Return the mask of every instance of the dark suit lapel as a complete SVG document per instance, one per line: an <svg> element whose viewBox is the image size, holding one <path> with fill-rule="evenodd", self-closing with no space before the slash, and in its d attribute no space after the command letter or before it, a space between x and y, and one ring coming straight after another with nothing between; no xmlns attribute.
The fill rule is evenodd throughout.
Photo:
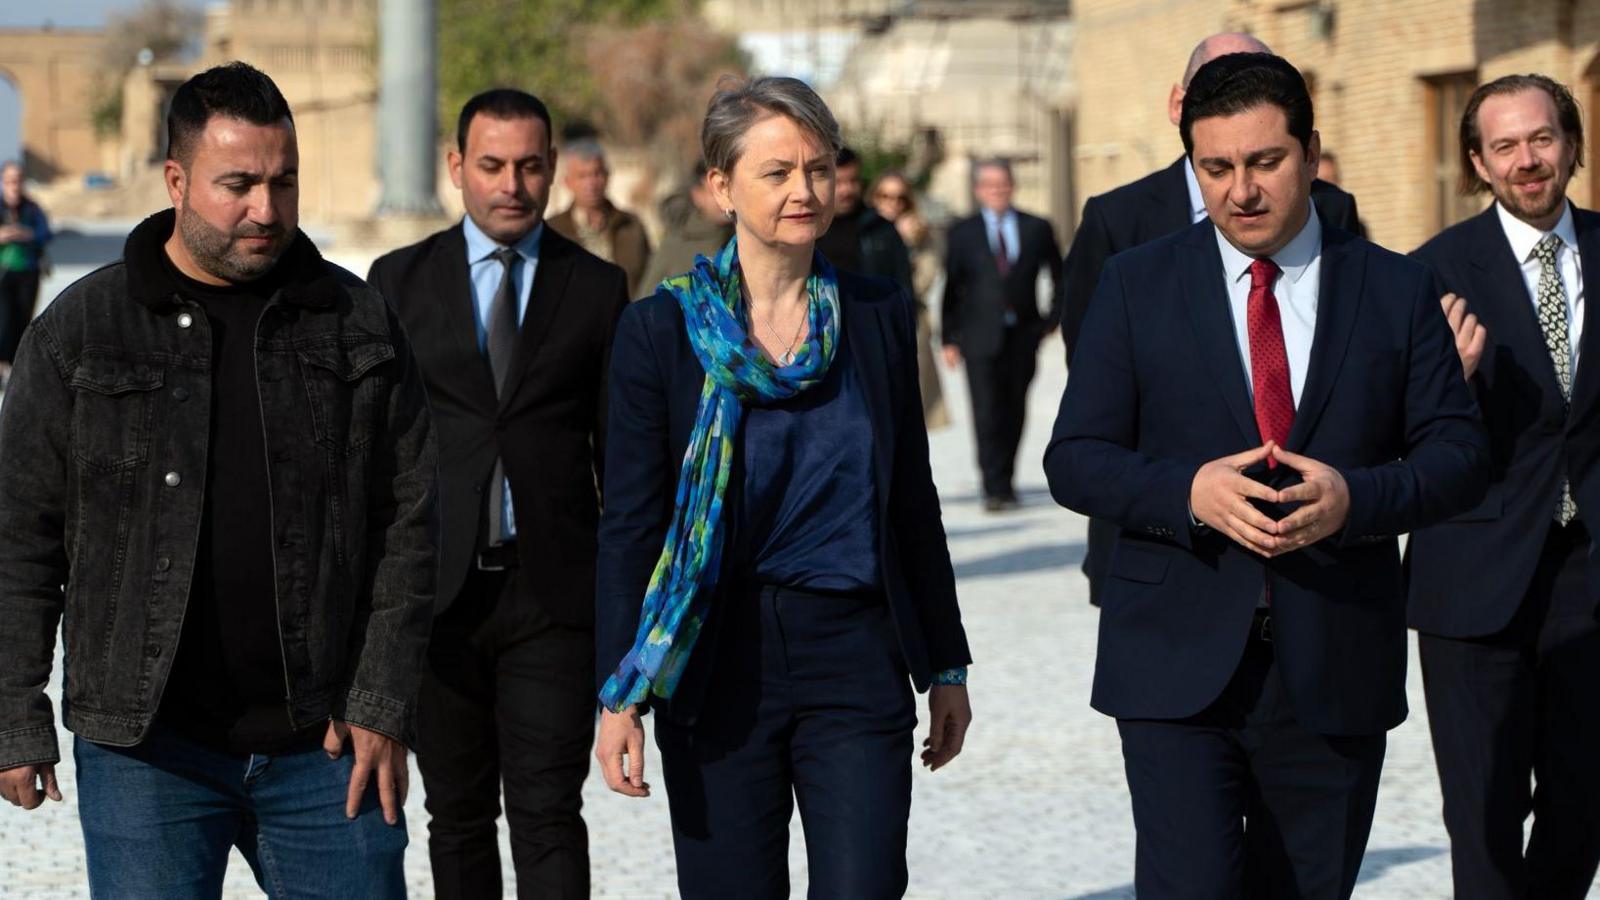
<svg viewBox="0 0 1600 900"><path fill-rule="evenodd" d="M1299 452L1304 447L1328 399L1344 360L1362 298L1365 270L1365 255L1351 252L1356 238L1346 232L1324 226L1319 275L1316 322L1306 379L1287 443L1290 451Z"/></svg>
<svg viewBox="0 0 1600 900"><path fill-rule="evenodd" d="M540 347L548 335L568 294L573 268L574 245L548 225L540 239L538 262L519 334L509 379L502 401L502 407L513 399L536 358Z"/></svg>
<svg viewBox="0 0 1600 900"><path fill-rule="evenodd" d="M890 387L891 381L887 363L890 328L880 310L892 307L886 303L864 303L842 293L840 298L843 324L841 346L847 345L866 398L873 432L876 481L880 516L886 511L896 445L895 417Z"/></svg>
<svg viewBox="0 0 1600 900"><path fill-rule="evenodd" d="M1476 218L1470 261L1488 287L1487 296L1465 296L1470 308L1478 307L1485 311L1480 314L1490 331L1490 340L1502 342L1512 347L1517 358L1527 361L1527 368L1539 381L1542 392L1557 399L1561 394L1542 329L1539 325L1533 300L1530 296L1521 269L1498 217L1497 206L1493 204ZM1600 253L1595 253L1593 258L1600 259Z"/></svg>
<svg viewBox="0 0 1600 900"><path fill-rule="evenodd" d="M1574 383L1568 422L1583 421L1582 413L1600 397L1600 318L1594 314L1595 306L1588 301L1598 292L1587 286L1591 284L1600 284L1600 216L1574 207L1574 222L1578 237L1580 264L1583 272L1591 273L1585 284L1587 312L1584 331L1580 338L1580 350L1578 368L1574 375Z"/></svg>
<svg viewBox="0 0 1600 900"><path fill-rule="evenodd" d="M495 396L493 376L487 358L479 347L474 298L463 228L459 224L447 232L437 245L435 264L425 267L425 271L438 280L431 291L425 294L439 298L449 340L455 341L462 358L476 359L479 363L463 376L472 379L474 393L491 398Z"/></svg>
<svg viewBox="0 0 1600 900"><path fill-rule="evenodd" d="M1250 401L1225 285L1225 276L1216 242L1215 230L1208 221L1194 225L1179 244L1181 283L1201 353L1212 371L1213 381L1221 391L1243 439L1248 446L1260 444L1259 430Z"/></svg>
<svg viewBox="0 0 1600 900"><path fill-rule="evenodd" d="M1181 157L1165 170L1156 181L1156 190L1151 193L1154 230L1146 239L1177 232L1194 224L1191 217L1187 180L1183 170L1188 164L1187 157Z"/></svg>

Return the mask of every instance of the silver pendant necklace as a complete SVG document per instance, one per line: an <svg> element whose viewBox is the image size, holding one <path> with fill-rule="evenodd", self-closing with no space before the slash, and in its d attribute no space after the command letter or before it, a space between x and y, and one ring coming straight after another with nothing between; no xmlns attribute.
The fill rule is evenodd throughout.
<svg viewBox="0 0 1600 900"><path fill-rule="evenodd" d="M778 359L780 366L787 367L793 363L795 354L795 345L799 342L801 333L805 327L807 316L802 315L792 338L786 343L775 330L769 320L762 322L771 337L778 343L783 344L785 350ZM748 300L751 319L757 318L752 300Z"/></svg>

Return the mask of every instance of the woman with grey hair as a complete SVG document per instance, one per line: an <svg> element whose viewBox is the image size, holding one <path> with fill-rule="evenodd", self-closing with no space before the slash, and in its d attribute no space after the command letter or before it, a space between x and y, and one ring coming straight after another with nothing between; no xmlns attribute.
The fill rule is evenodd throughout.
<svg viewBox="0 0 1600 900"><path fill-rule="evenodd" d="M917 391L915 306L902 287L836 270L814 248L832 218L838 126L820 97L794 78L759 78L719 85L701 129L709 186L736 226L732 241L625 312L613 347L597 603L597 658L602 714L596 754L609 788L630 796L645 796L642 714L652 709L671 811L681 894L688 898L787 897L789 821L797 798L805 830L812 897L900 897L907 885L905 851L916 713L911 687L929 691L930 730L921 762L936 770L959 753L971 717L965 686L968 658Z"/></svg>

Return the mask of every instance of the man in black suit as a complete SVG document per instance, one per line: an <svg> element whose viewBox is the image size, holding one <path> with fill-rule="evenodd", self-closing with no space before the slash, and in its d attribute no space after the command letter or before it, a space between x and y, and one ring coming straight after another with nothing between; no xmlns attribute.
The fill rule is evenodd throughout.
<svg viewBox="0 0 1600 900"><path fill-rule="evenodd" d="M1089 303L1107 260L1117 253L1176 232L1204 219L1207 214L1200 187L1187 157L1181 157L1165 168L1086 202L1064 264L1061 305L1063 311L1062 328L1069 366L1078 345ZM1247 34L1223 33L1207 37L1194 48L1180 82L1173 84L1168 101L1169 118L1175 128L1179 123L1183 98L1192 77L1201 66L1220 55L1242 52L1271 52L1261 41ZM1365 229L1360 226L1354 198L1331 184L1314 179L1310 195L1323 224L1365 237ZM1091 602L1098 603L1110 549L1116 538L1116 528L1103 520L1091 519L1083 571L1089 580Z"/></svg>
<svg viewBox="0 0 1600 900"><path fill-rule="evenodd" d="M542 222L555 161L549 113L537 97L501 88L477 95L463 107L448 167L468 213L461 224L377 260L368 278L396 308L415 343L438 429L442 549L433 638L420 701L418 756L431 818L429 847L437 896L475 898L502 895L496 826L502 781L519 897L587 897L589 889L588 839L580 812L595 710L592 687L597 495L604 455L605 379L615 325L628 300L625 274L548 228Z"/></svg>
<svg viewBox="0 0 1600 900"><path fill-rule="evenodd" d="M1117 718L1137 831L1136 886L1139 897L1348 897L1353 890L1373 816L1387 732L1406 717L1405 593L1397 536L1464 511L1479 502L1488 476L1488 445L1426 267L1322 223L1309 198L1319 145L1304 80L1286 61L1266 54L1232 54L1202 66L1185 97L1180 127L1203 190L1210 219L1111 259L1097 291L1044 463L1050 487L1061 504L1119 526L1103 597L1093 696L1094 708Z"/></svg>
<svg viewBox="0 0 1600 900"><path fill-rule="evenodd" d="M994 512L1019 506L1013 483L1016 455L1024 427L1027 391L1035 373L1038 344L1060 319L1055 304L1042 318L1038 310L1037 281L1041 271L1048 270L1052 280L1052 297L1059 296L1061 264L1055 233L1049 222L1011 207L1014 184L1010 163L999 158L978 163L974 170L974 194L981 212L954 223L948 236L942 315L943 354L949 368L965 362L973 416L985 509Z"/></svg>
<svg viewBox="0 0 1600 900"><path fill-rule="evenodd" d="M1582 898L1588 893L1600 859L1600 570L1591 528L1600 518L1600 330L1585 315L1585 285L1600 275L1600 215L1569 203L1565 189L1581 158L1583 139L1579 108L1567 89L1545 76L1518 74L1481 86L1469 100L1462 123L1463 190L1492 193L1496 201L1487 211L1441 232L1414 253L1431 266L1490 435L1493 474L1487 497L1477 509L1411 536L1409 624L1417 628L1428 710L1449 833L1457 896L1481 898ZM1532 813L1532 832L1524 841L1524 821Z"/></svg>

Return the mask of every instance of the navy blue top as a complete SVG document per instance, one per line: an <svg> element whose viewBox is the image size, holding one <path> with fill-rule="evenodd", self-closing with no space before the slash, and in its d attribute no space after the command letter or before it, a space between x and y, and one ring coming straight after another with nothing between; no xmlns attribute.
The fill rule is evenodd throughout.
<svg viewBox="0 0 1600 900"><path fill-rule="evenodd" d="M764 407L747 407L743 422L742 461L744 475L734 541L736 570L755 583L829 592L879 591L877 498L873 470L873 431L869 411L847 340L841 338L834 360L822 382L792 399Z"/></svg>

